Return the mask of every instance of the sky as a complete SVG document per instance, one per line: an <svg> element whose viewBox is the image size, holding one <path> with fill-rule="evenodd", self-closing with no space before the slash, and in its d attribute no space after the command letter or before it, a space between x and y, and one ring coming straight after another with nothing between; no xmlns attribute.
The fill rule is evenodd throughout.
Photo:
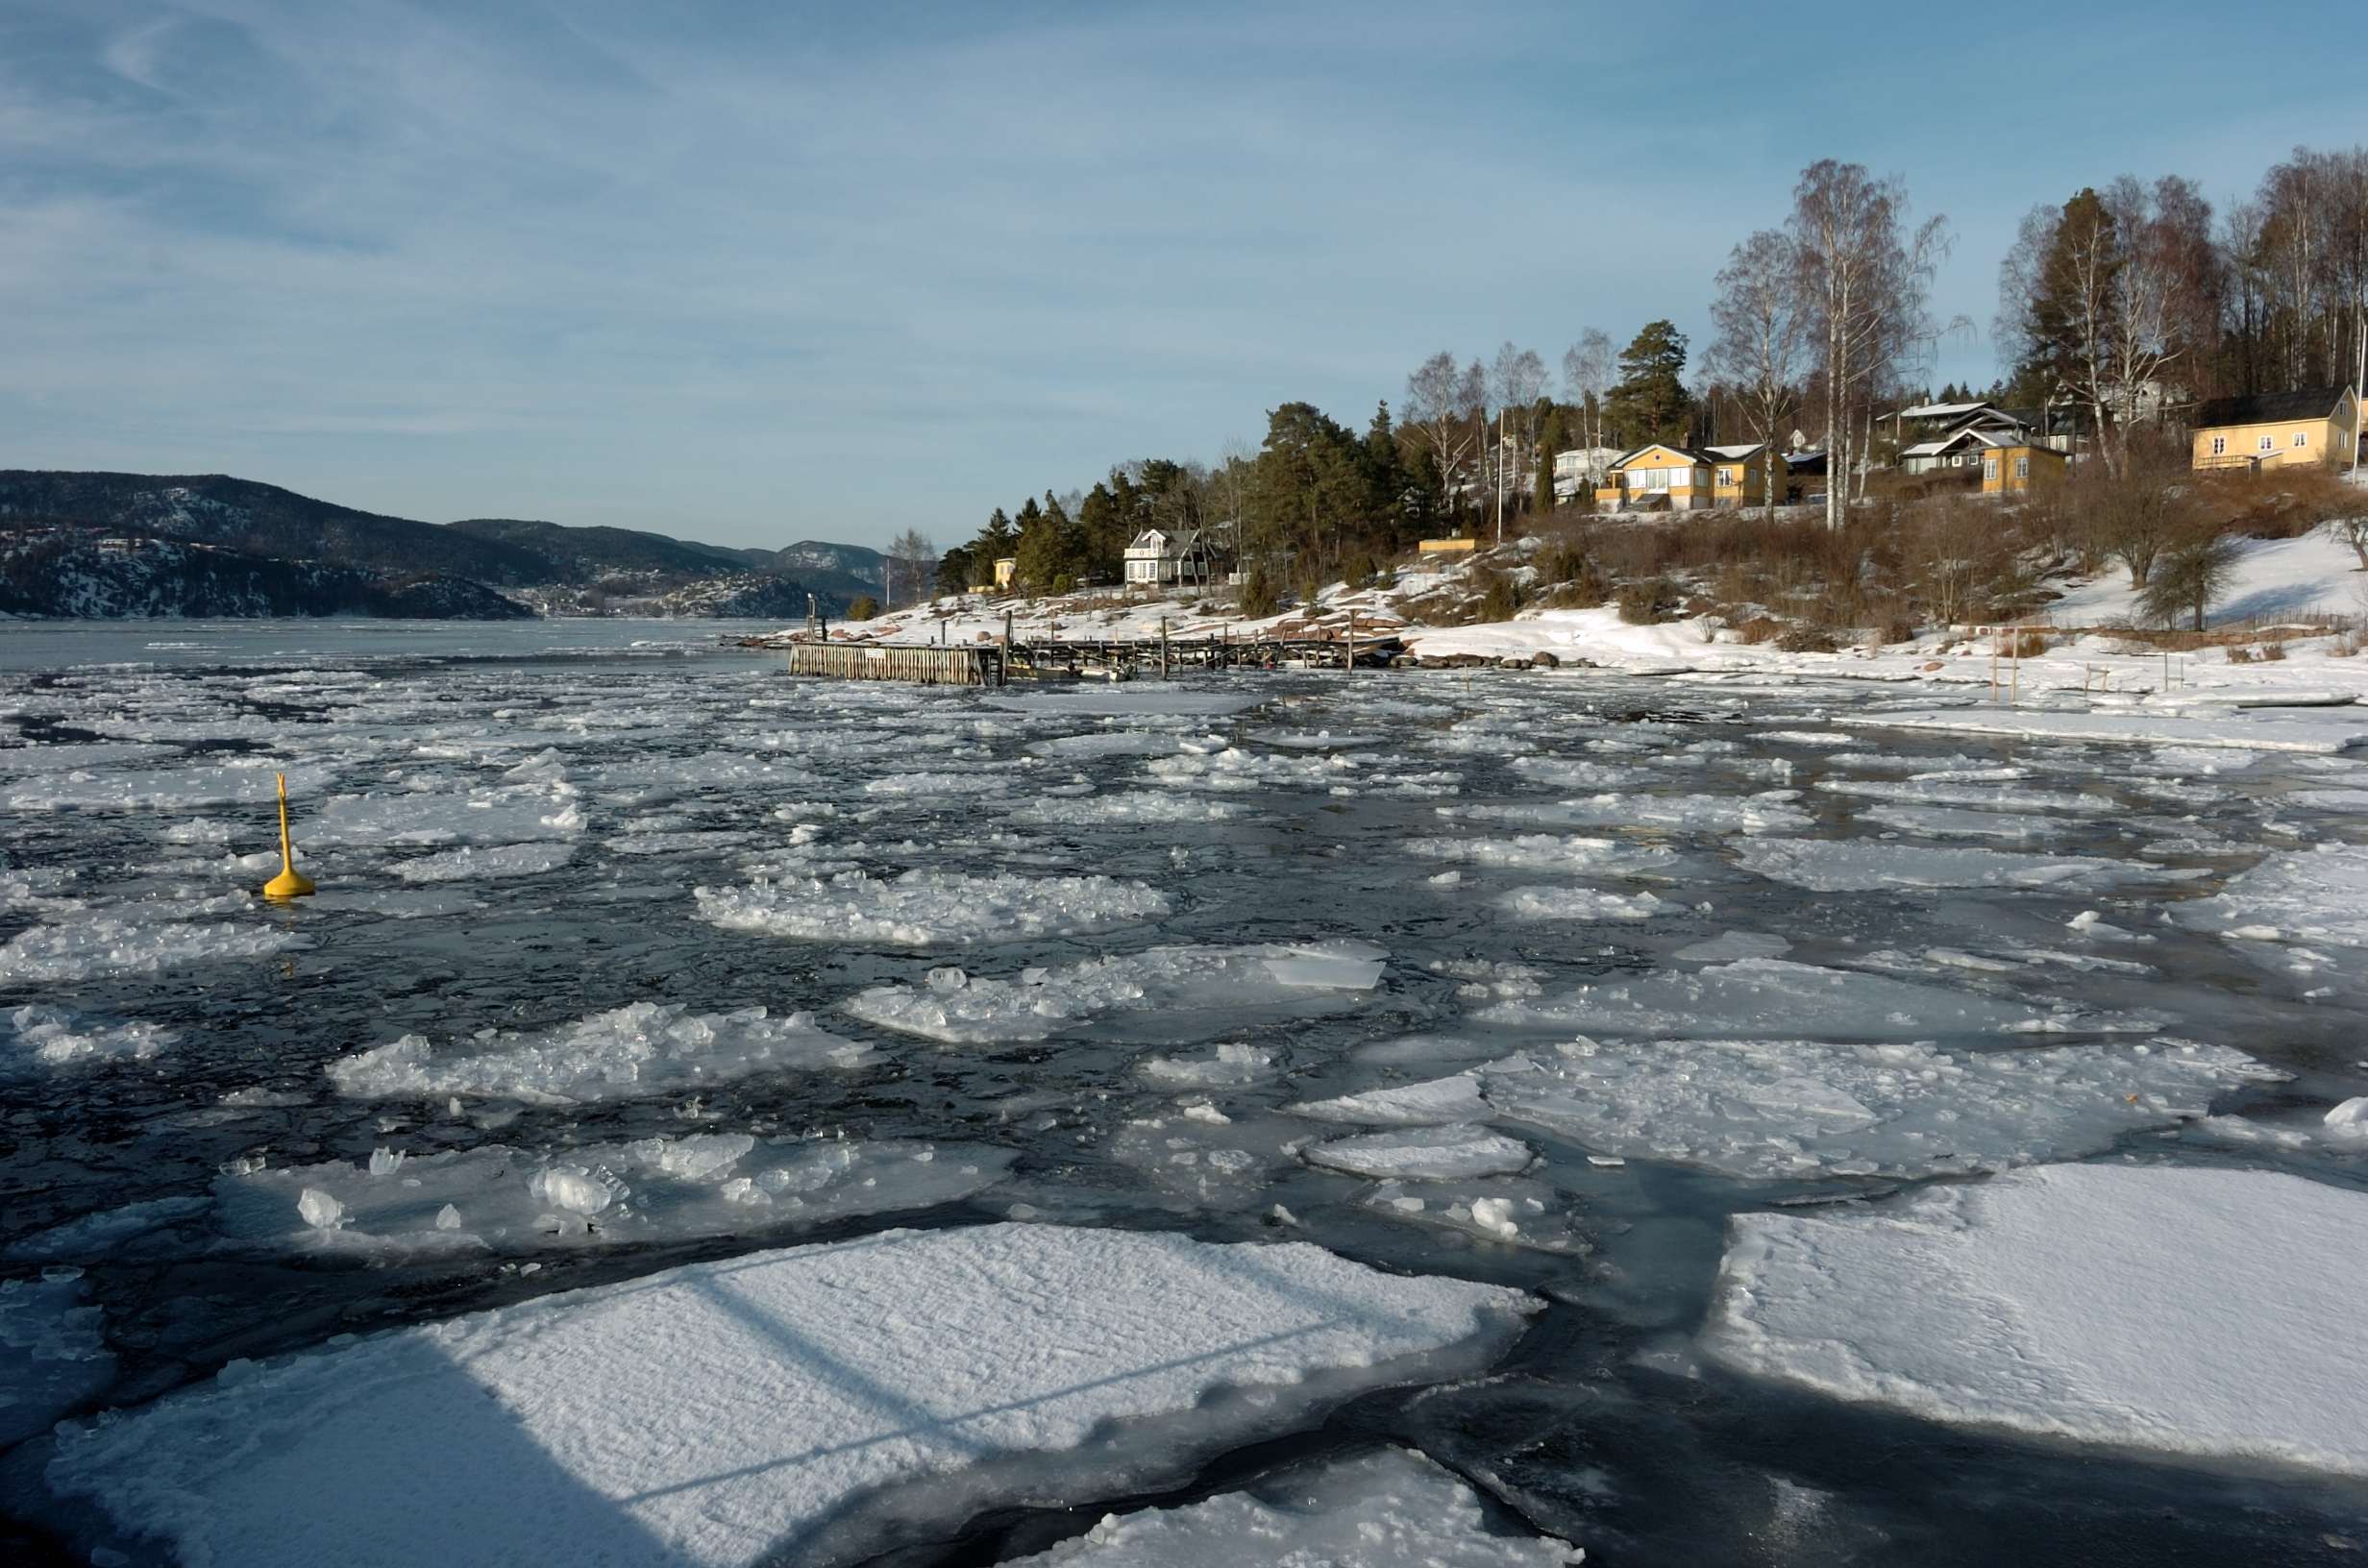
<svg viewBox="0 0 2368 1568"><path fill-rule="evenodd" d="M2224 206L2296 144L2349 145L2368 135L2360 67L2292 40L2356 34L2356 9L2308 0L2239 28L2227 7L2098 2L1991 23L1960 8L1797 5L988 5L294 0L0 0L0 466L236 474L366 509L435 521L489 515L642 527L720 544L877 543L909 527L950 545L1026 495L1088 485L1117 462L1256 445L1271 406L1303 399L1358 427L1436 350L1487 358L1511 339L1550 363L1589 326L1620 341L1665 316L1706 347L1711 280L1737 240L1782 222L1802 166L1831 157L1904 177L1918 217L1945 213L1955 243L1936 281L1933 383L1990 380L1997 266L2025 209L2123 173L2188 175Z"/></svg>

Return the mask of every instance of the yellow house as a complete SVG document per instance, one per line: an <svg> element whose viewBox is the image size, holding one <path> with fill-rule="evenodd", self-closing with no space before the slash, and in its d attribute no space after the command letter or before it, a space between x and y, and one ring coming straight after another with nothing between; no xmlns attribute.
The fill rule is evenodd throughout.
<svg viewBox="0 0 2368 1568"><path fill-rule="evenodd" d="M1713 462L1713 492L1715 504L1726 507L1744 507L1762 503L1765 499L1764 481L1775 455L1766 442L1704 447L1703 452ZM1787 498L1786 477L1781 473L1776 477L1775 495L1780 503Z"/></svg>
<svg viewBox="0 0 2368 1568"><path fill-rule="evenodd" d="M1982 493L1986 495L2018 495L2065 473L2069 460L2067 454L2050 447L2029 443L2008 444L1987 447L1982 453Z"/></svg>
<svg viewBox="0 0 2368 1568"><path fill-rule="evenodd" d="M1714 503L1714 459L1680 446L1655 443L1635 450L1611 464L1595 496L1599 509L1614 511L1653 508L1664 505L1672 510L1707 507Z"/></svg>
<svg viewBox="0 0 2368 1568"><path fill-rule="evenodd" d="M1016 571L1016 557L996 558L993 565L995 590L1007 591L1013 586Z"/></svg>
<svg viewBox="0 0 2368 1568"><path fill-rule="evenodd" d="M1446 555L1471 553L1477 551L1478 542L1475 538L1452 537L1418 541L1418 553L1425 555Z"/></svg>
<svg viewBox="0 0 2368 1568"><path fill-rule="evenodd" d="M2304 463L2350 463L2358 448L2361 411L2352 387L2329 386L2290 392L2218 399L2200 405L2194 424L2191 466L2195 469L2257 468Z"/></svg>

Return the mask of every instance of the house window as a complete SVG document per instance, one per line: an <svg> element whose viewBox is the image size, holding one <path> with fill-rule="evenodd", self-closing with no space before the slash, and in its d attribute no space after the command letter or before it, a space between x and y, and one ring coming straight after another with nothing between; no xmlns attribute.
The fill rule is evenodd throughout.
<svg viewBox="0 0 2368 1568"><path fill-rule="evenodd" d="M2260 451L2265 452L2273 451L2275 446L2274 436L2264 435L2259 438L2258 445Z"/></svg>
<svg viewBox="0 0 2368 1568"><path fill-rule="evenodd" d="M2216 456L2225 454L2227 448L2227 438L2223 436L2214 436L2211 440L2211 453Z"/></svg>
<svg viewBox="0 0 2368 1568"><path fill-rule="evenodd" d="M1997 458L1991 457L1984 459L1983 470L1983 476L1986 481L1994 481L1999 478Z"/></svg>
<svg viewBox="0 0 2368 1568"><path fill-rule="evenodd" d="M2306 432L2298 431L2294 433L2292 444L2295 449L2306 449L2307 441Z"/></svg>
<svg viewBox="0 0 2368 1568"><path fill-rule="evenodd" d="M2018 456L2015 460L2015 472L2014 477L2019 479L2028 478L2030 471L2029 460L2028 456Z"/></svg>
<svg viewBox="0 0 2368 1568"><path fill-rule="evenodd" d="M1717 471L1717 483L1730 485L1735 482L1735 469L1723 467Z"/></svg>

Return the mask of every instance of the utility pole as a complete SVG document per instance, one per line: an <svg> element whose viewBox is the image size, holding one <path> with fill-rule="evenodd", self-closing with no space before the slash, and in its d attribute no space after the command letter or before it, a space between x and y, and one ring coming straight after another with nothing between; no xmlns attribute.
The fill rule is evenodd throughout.
<svg viewBox="0 0 2368 1568"><path fill-rule="evenodd" d="M1495 501L1495 522L1496 543L1500 548L1504 542L1504 422L1506 410L1500 407L1498 440L1494 454Z"/></svg>

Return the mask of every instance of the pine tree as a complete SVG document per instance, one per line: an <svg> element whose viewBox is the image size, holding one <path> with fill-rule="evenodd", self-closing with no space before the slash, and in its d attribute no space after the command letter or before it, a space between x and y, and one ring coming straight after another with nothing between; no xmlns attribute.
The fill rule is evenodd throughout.
<svg viewBox="0 0 2368 1568"><path fill-rule="evenodd" d="M1607 421L1618 445L1632 447L1654 441L1671 442L1684 439L1693 404L1681 377L1687 361L1688 338L1667 320L1649 323L1617 357L1621 378L1607 399Z"/></svg>

